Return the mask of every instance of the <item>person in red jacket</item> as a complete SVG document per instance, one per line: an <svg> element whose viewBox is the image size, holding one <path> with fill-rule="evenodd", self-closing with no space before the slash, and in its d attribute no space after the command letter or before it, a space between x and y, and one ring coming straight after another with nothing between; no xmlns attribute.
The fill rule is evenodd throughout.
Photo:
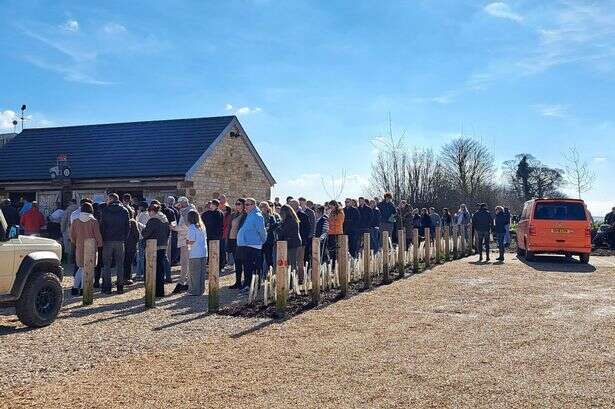
<svg viewBox="0 0 615 409"><path fill-rule="evenodd" d="M38 208L38 203L34 201L31 208L21 216L20 221L21 227L23 228L25 235L39 235L41 229L45 223L45 219L43 215Z"/></svg>

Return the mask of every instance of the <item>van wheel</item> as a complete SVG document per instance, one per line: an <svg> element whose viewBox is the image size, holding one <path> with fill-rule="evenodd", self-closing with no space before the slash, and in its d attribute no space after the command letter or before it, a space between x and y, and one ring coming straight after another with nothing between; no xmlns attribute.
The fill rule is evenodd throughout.
<svg viewBox="0 0 615 409"><path fill-rule="evenodd" d="M590 259L590 254L580 254L580 262L584 264L588 264Z"/></svg>
<svg viewBox="0 0 615 409"><path fill-rule="evenodd" d="M45 273L39 273L35 272L28 280L19 299L16 304L16 313L20 321L25 325L31 327L43 327L49 325L54 322L61 308L63 299L63 291L58 277L54 274L49 272Z"/></svg>
<svg viewBox="0 0 615 409"><path fill-rule="evenodd" d="M525 252L525 260L528 261L533 261L535 256L534 252L532 252L526 249Z"/></svg>

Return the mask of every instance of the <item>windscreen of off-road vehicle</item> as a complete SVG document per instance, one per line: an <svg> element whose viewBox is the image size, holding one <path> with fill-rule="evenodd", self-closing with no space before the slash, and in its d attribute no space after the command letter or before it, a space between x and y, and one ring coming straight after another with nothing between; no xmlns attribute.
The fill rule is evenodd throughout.
<svg viewBox="0 0 615 409"><path fill-rule="evenodd" d="M534 215L534 219L543 220L586 220L586 215L584 207L582 203L564 202L538 202L535 207Z"/></svg>

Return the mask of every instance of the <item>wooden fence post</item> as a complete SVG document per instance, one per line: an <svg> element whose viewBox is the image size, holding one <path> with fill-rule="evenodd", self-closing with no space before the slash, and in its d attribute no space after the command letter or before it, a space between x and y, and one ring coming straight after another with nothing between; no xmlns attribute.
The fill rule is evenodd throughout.
<svg viewBox="0 0 615 409"><path fill-rule="evenodd" d="M321 264L320 249L320 238L315 236L312 240L312 253L311 270L312 292L312 303L316 306L318 306L320 301L320 268Z"/></svg>
<svg viewBox="0 0 615 409"><path fill-rule="evenodd" d="M401 228L398 232L398 266L399 270L398 277L404 277L405 261L405 246L406 242L405 237L405 230Z"/></svg>
<svg viewBox="0 0 615 409"><path fill-rule="evenodd" d="M208 255L209 259L208 272L208 311L211 313L216 313L219 309L219 258L220 240L211 240L209 243Z"/></svg>
<svg viewBox="0 0 615 409"><path fill-rule="evenodd" d="M285 241L279 241L278 240L276 250L276 312L278 317L284 317L288 294L288 277L287 242Z"/></svg>
<svg viewBox="0 0 615 409"><path fill-rule="evenodd" d="M442 238L441 227L436 225L435 230L435 250L436 254L435 258L436 258L435 262L436 264L440 263L442 256L442 242L441 244Z"/></svg>
<svg viewBox="0 0 615 409"><path fill-rule="evenodd" d="M471 223L467 226L469 240L470 240L467 246L467 250L468 250L466 255L471 255L472 251L476 244L476 238L472 228Z"/></svg>
<svg viewBox="0 0 615 409"><path fill-rule="evenodd" d="M82 304L85 306L93 304L93 289L94 271L96 263L97 253L96 243L95 239L91 238L85 240L84 247L84 258L83 263L84 263L82 280L83 284L83 293Z"/></svg>
<svg viewBox="0 0 615 409"><path fill-rule="evenodd" d="M383 283L390 283L389 268L390 255L389 240L389 235L388 231L382 231L382 244L383 266Z"/></svg>
<svg viewBox="0 0 615 409"><path fill-rule="evenodd" d="M155 305L156 272L157 264L157 239L151 239L146 241L146 261L145 284L145 304L146 308L153 308Z"/></svg>
<svg viewBox="0 0 615 409"><path fill-rule="evenodd" d="M419 249L420 245L419 238L419 232L418 228L414 228L413 231L413 235L412 239L413 243L413 267L414 273L418 273L420 268L419 263Z"/></svg>
<svg viewBox="0 0 615 409"><path fill-rule="evenodd" d="M450 258L450 226L445 226L444 231L444 251L445 255L444 260L449 262Z"/></svg>
<svg viewBox="0 0 615 409"><path fill-rule="evenodd" d="M431 243L430 228L425 228L424 231L424 241L425 259L424 261L427 268L431 263Z"/></svg>
<svg viewBox="0 0 615 409"><path fill-rule="evenodd" d="M338 248L337 257L338 269L340 285L341 296L344 297L348 294L348 284L349 280L348 275L348 235L341 235L337 236L338 240Z"/></svg>
<svg viewBox="0 0 615 409"><path fill-rule="evenodd" d="M364 269L363 276L365 288L367 289L371 288L372 284L370 266L371 268L371 252L370 233L363 233L363 245L364 265Z"/></svg>

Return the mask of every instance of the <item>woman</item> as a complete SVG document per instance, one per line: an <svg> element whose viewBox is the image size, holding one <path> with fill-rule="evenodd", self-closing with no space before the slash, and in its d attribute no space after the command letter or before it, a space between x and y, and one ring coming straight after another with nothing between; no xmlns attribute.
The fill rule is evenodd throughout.
<svg viewBox="0 0 615 409"><path fill-rule="evenodd" d="M339 236L343 235L343 227L345 219L345 214L342 210L340 204L334 200L333 200L328 203L328 223L329 221L328 229L327 248L328 246L329 257L332 262L332 267L335 268L337 257L337 253Z"/></svg>
<svg viewBox="0 0 615 409"><path fill-rule="evenodd" d="M495 211L495 225L494 229L498 245L499 253L498 261L503 262L504 260L505 243L506 231L506 227L509 223L509 219L504 210L502 206L496 206Z"/></svg>
<svg viewBox="0 0 615 409"><path fill-rule="evenodd" d="M144 242L150 239L154 239L157 241L156 282L156 297L164 297L164 271L167 243L170 233L170 229L167 217L160 211L160 205L156 203L152 203L148 208L148 214L149 218L142 232L142 237Z"/></svg>
<svg viewBox="0 0 615 409"><path fill-rule="evenodd" d="M245 217L245 200L241 198L235 202L235 211L232 213L228 238L228 247L232 253L234 259L236 282L229 288L234 289L238 289L243 288L242 282L243 268L240 251L238 251L237 242L237 234Z"/></svg>
<svg viewBox="0 0 615 409"><path fill-rule="evenodd" d="M281 223L278 236L278 240L287 242L287 251L288 263L291 269L297 270L298 251L302 244L299 229L299 220L297 215L291 206L285 204L280 208Z"/></svg>
<svg viewBox="0 0 615 409"><path fill-rule="evenodd" d="M232 268L229 262L229 258L231 253L228 249L228 236L230 231L231 217L232 211L231 207L227 204L221 207L224 216L223 221L223 232L222 239L220 243L220 261L225 270Z"/></svg>
<svg viewBox="0 0 615 409"><path fill-rule="evenodd" d="M277 240L277 231L279 227L279 224L273 212L269 203L264 201L259 204L259 207L263 215L265 222L265 226L267 233L267 237L266 241L263 245L262 249L263 261L259 264L263 266L262 272L262 276L266 276L266 275L270 268L275 266L273 255L274 253L274 247Z"/></svg>
<svg viewBox="0 0 615 409"><path fill-rule="evenodd" d="M84 244L86 239L94 239L96 243L96 248L103 247L103 242L98 221L94 217L92 204L84 202L81 206L81 212L78 218L71 224L70 233L70 240L75 246L75 259L78 269L74 278L73 288L71 290L71 295L78 295L82 294L83 282L84 254Z"/></svg>
<svg viewBox="0 0 615 409"><path fill-rule="evenodd" d="M189 271L190 275L189 288L189 294L195 296L203 295L205 288L205 282L207 259L207 237L205 228L198 213L192 210L188 214L188 220L189 226L187 234L187 243L189 247Z"/></svg>
<svg viewBox="0 0 615 409"><path fill-rule="evenodd" d="M443 208L441 220L442 220L442 224L443 230L448 229L450 235L451 231L451 226L453 222L453 217L448 208Z"/></svg>

